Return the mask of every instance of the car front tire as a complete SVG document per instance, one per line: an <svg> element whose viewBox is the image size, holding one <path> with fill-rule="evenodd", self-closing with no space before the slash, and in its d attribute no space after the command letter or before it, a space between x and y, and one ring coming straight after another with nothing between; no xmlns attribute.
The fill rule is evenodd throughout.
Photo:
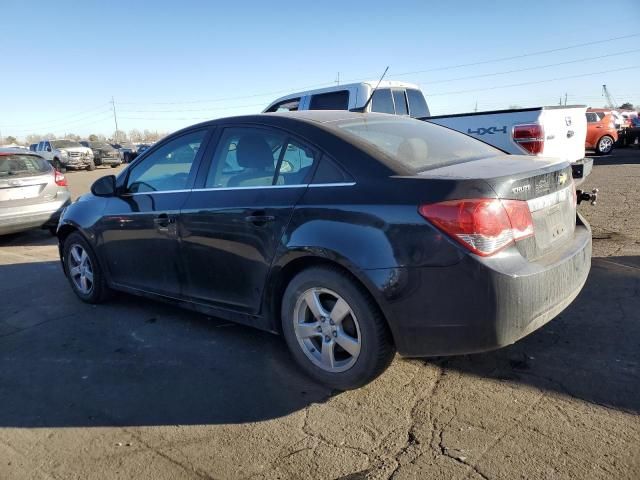
<svg viewBox="0 0 640 480"><path fill-rule="evenodd" d="M69 235L65 240L63 250L63 255L65 272L72 288L76 295L83 301L87 303L94 304L101 303L109 297L111 291L107 285L106 280L96 256L91 246L81 234L74 232Z"/></svg>
<svg viewBox="0 0 640 480"><path fill-rule="evenodd" d="M96 165L94 161L92 159L86 169L89 171L92 171L96 169Z"/></svg>
<svg viewBox="0 0 640 480"><path fill-rule="evenodd" d="M291 280L283 296L281 316L283 334L292 355L300 367L312 378L334 389L345 390L361 387L376 378L388 367L394 356L395 351L390 333L384 317L368 292L347 273L335 268L313 267L302 271Z"/></svg>

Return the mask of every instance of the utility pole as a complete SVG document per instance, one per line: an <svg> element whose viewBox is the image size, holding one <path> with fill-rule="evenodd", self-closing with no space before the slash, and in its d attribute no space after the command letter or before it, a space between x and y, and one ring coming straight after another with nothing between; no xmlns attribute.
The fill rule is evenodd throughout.
<svg viewBox="0 0 640 480"><path fill-rule="evenodd" d="M559 106L562 106L562 96L560 96L559 102Z"/></svg>
<svg viewBox="0 0 640 480"><path fill-rule="evenodd" d="M337 72L337 77L335 82L338 86L340 83L340 72Z"/></svg>
<svg viewBox="0 0 640 480"><path fill-rule="evenodd" d="M476 99L474 110L474 112L477 112L478 110L478 103Z"/></svg>
<svg viewBox="0 0 640 480"><path fill-rule="evenodd" d="M119 143L118 138L118 128L117 119L115 103L113 95L112 97L112 106L114 118L115 128L115 142L116 144Z"/></svg>
<svg viewBox="0 0 640 480"><path fill-rule="evenodd" d="M565 107L567 104L567 99L568 95L565 91L564 102Z"/></svg>

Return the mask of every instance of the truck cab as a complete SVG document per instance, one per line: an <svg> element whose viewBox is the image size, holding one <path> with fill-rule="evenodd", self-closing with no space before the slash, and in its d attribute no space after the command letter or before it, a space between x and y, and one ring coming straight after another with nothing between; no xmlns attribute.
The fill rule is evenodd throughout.
<svg viewBox="0 0 640 480"><path fill-rule="evenodd" d="M418 86L410 83L395 81L382 81L376 90L377 81L366 81L295 93L276 99L263 112L274 112L304 110L354 110L364 107L373 92L371 100L366 107L365 111L409 116L415 118L429 116L430 112L423 94Z"/></svg>

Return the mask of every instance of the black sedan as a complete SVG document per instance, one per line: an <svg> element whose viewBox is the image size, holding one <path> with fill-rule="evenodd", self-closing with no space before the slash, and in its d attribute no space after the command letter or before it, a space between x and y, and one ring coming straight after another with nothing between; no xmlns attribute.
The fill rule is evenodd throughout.
<svg viewBox="0 0 640 480"><path fill-rule="evenodd" d="M308 111L221 119L189 127L155 144L118 176L101 177L87 194L65 210L58 229L61 259L72 288L84 302L100 303L113 289L165 300L202 312L283 335L296 362L315 379L339 389L358 388L386 369L396 351L405 356L449 355L485 351L513 343L552 319L576 298L590 271L591 233L586 221L578 214L570 164L526 156L510 156L472 138L437 125L396 116L335 111Z"/></svg>

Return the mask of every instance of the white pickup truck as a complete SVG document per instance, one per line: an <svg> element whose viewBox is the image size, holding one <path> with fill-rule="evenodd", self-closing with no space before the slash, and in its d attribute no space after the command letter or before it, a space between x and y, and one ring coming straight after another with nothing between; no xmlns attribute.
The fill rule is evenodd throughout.
<svg viewBox="0 0 640 480"><path fill-rule="evenodd" d="M280 98L271 103L263 112L306 110L357 110L362 108L366 111L405 115L438 124L472 136L511 154L526 154L558 158L571 162L575 183L581 183L591 171L593 160L585 157L585 143L587 124L585 114L587 106L551 106L479 112L449 115L431 116L423 94L418 86L410 83L393 81L382 81L376 90L377 81L341 85L291 94Z"/></svg>

